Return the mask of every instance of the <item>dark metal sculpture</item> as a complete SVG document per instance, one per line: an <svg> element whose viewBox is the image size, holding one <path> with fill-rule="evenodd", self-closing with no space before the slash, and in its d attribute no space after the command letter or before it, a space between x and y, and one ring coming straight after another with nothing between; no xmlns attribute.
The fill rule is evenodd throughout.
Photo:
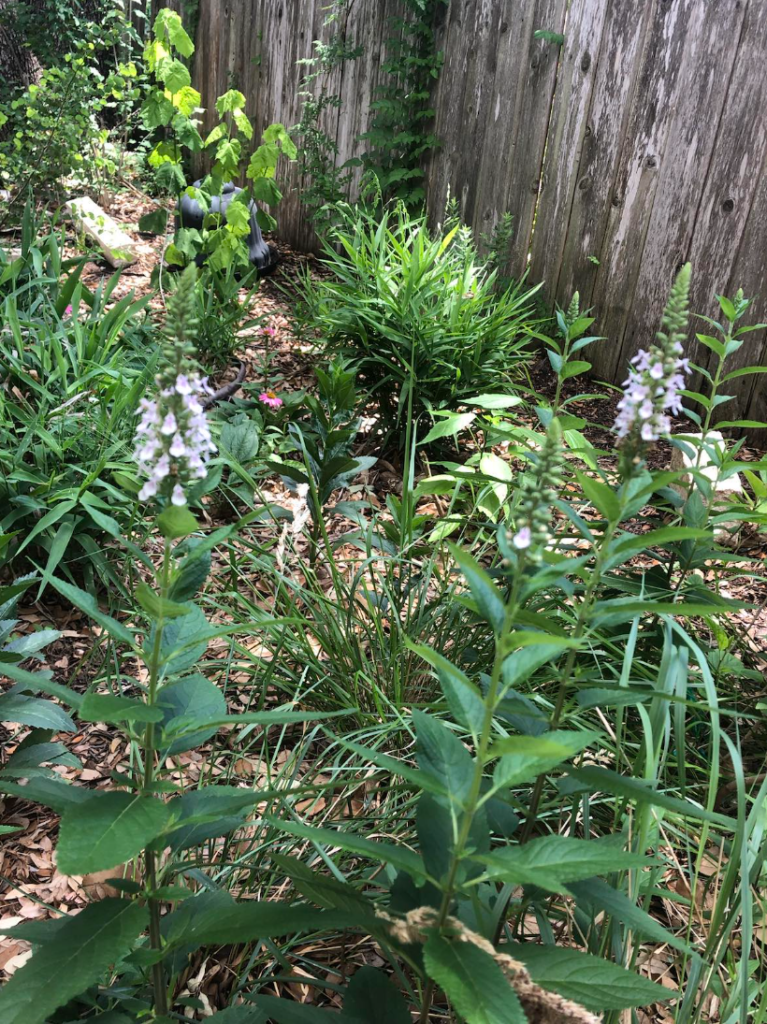
<svg viewBox="0 0 767 1024"><path fill-rule="evenodd" d="M261 276L270 273L276 265L278 257L277 250L270 246L264 241L257 219L258 208L254 200L250 200L248 206L250 214L250 232L245 240L248 250L250 262L255 265ZM182 227L202 230L205 214L201 206L192 198L183 193L180 202L180 221ZM209 213L222 213L225 220L227 208L236 195L242 191L231 182L223 184L221 196L211 196ZM204 263L205 257L201 254L195 258L199 267ZM201 179L193 183L195 188L200 188Z"/></svg>

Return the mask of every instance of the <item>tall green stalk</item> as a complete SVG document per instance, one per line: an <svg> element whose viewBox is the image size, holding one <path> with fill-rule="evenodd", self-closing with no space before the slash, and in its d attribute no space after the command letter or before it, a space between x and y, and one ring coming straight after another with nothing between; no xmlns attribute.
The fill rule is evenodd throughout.
<svg viewBox="0 0 767 1024"><path fill-rule="evenodd" d="M147 706L152 707L156 704L160 674L162 639L164 625L163 604L167 597L169 584L171 560L171 542L165 539L162 564L157 580L160 596L159 609L155 625L153 642L148 665L149 675ZM147 846L144 853L147 890L150 894L148 901L150 922L149 926L150 946L158 952L162 949L160 903L153 894L157 891L157 868L154 850ZM150 721L146 727L144 742L144 767L142 795L152 796L155 766L155 723ZM154 994L154 1007L159 1016L168 1012L167 993L162 962L158 961L152 965L152 974Z"/></svg>
<svg viewBox="0 0 767 1024"><path fill-rule="evenodd" d="M505 608L504 620L501 631L496 640L495 655L486 699L482 725L478 738L472 781L460 827L453 851L449 870L435 927L440 932L444 929L455 894L457 873L465 852L475 814L479 808L485 766L492 738L493 720L499 697L499 690L503 663L510 651L510 637L519 606L519 596L525 572L525 560L522 555L517 566L511 593ZM430 980L425 987L419 1021L423 1024L427 1024L434 990L434 983Z"/></svg>

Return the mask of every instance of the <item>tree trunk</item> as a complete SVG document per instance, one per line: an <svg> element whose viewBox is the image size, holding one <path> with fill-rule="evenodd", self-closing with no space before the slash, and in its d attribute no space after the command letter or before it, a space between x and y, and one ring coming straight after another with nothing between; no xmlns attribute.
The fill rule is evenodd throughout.
<svg viewBox="0 0 767 1024"><path fill-rule="evenodd" d="M34 54L25 44L14 28L13 11L15 0L0 0L0 80L4 80L5 84L17 88L21 91L30 85L38 82L42 73L42 67Z"/></svg>

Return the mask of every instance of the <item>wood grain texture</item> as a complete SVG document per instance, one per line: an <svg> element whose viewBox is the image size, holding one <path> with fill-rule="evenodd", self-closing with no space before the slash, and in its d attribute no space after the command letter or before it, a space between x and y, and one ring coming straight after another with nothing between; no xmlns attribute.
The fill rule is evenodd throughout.
<svg viewBox="0 0 767 1024"><path fill-rule="evenodd" d="M529 268L532 280L544 279L547 300L565 305L577 288L584 306L592 306L605 342L591 350L598 376L620 383L629 357L654 336L676 268L688 258L693 262L693 309L712 316L717 292L734 293L740 285L754 300L748 319L767 321L767 25L767 0L454 0L437 8L435 30L445 63L434 92L435 130L442 144L426 161L427 207L433 224L441 221L448 193L456 197L465 220L480 234L489 234L508 210L515 224L509 268L517 277ZM311 56L313 39L328 39L334 29L325 25L326 0L200 0L194 78L207 108L231 85L244 91L258 135L272 120L295 126L300 117L303 68L296 61ZM347 13L347 42L365 49L361 57L334 70L321 85L341 96L341 108L327 111L324 126L339 148L339 163L365 152L359 136L368 128L393 17L404 15L403 0L351 0ZM300 248L316 248L317 242L300 201L301 178L295 168L288 171L286 195L277 212L280 237ZM767 375L740 378L728 390L737 396L740 416L760 417L767 393ZM755 332L733 360L734 367L767 359L765 332ZM704 367L710 358L691 333L690 352ZM564 45L534 36L537 29L565 35ZM735 417L734 402L722 414Z"/></svg>

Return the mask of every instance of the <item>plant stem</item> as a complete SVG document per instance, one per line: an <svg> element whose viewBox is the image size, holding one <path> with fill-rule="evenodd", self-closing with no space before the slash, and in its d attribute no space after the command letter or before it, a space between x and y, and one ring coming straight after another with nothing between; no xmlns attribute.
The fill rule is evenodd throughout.
<svg viewBox="0 0 767 1024"><path fill-rule="evenodd" d="M162 636L164 624L162 605L155 624L155 630L149 665L149 684L147 702L150 707L155 704L158 689ZM155 763L155 722L149 722L146 727L144 743L144 771L142 796L153 788ZM154 1008L158 1015L166 1015L168 1010L167 993L162 962L152 964L152 982L154 993ZM150 922L149 931L151 948L158 951L162 949L160 902L151 894L148 900ZM171 552L170 541L166 539L164 545L163 560L158 579L160 595L163 600L167 597ZM148 848L144 851L146 887L150 894L157 890L157 871L154 851Z"/></svg>
<svg viewBox="0 0 767 1024"><path fill-rule="evenodd" d="M498 698L502 666L508 652L508 638L516 616L524 570L524 562L521 558L516 570L510 598L505 608L505 615L502 628L496 639L495 655L474 762L474 772L461 823L461 827L453 851L450 869L444 889L436 926L437 930L441 932L445 925L453 899L458 871L470 833L473 820L478 808L488 751L492 737L492 725ZM429 1014L434 988L434 982L429 980L425 988L419 1020L421 1024L428 1024Z"/></svg>
<svg viewBox="0 0 767 1024"><path fill-rule="evenodd" d="M609 521L596 554L594 564L578 614L572 636L573 640L580 640L585 632L595 593L601 578L604 557L620 520ZM560 679L557 697L549 725L550 731L558 728L562 718L567 692L579 647L573 646L569 650ZM521 845L529 841L535 824L546 778L546 774L540 774L537 779L532 794L528 813L520 840Z"/></svg>

